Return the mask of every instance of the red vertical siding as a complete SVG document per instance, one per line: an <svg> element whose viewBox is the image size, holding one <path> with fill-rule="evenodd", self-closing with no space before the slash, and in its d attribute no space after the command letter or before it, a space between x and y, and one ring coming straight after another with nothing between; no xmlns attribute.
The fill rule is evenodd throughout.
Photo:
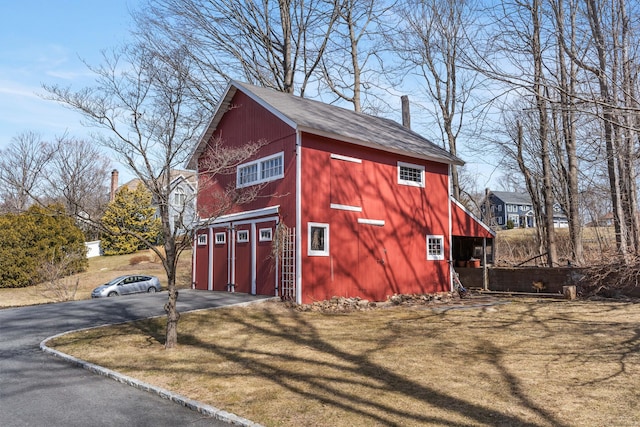
<svg viewBox="0 0 640 427"><path fill-rule="evenodd" d="M225 146L234 147L242 147L249 143L259 143L263 145L255 156L248 158L246 162L281 152L284 152L284 178L264 184L259 197L252 202L235 207L228 213L258 209L275 205L281 205L283 210L293 212L295 208L295 130L241 92L237 92L231 103L233 107L222 117L212 137L211 142L218 140ZM215 208L219 203L219 197L229 185L235 185L236 174L217 174L215 181L207 180L206 174L200 173L199 180L198 209L201 218L208 218L216 212Z"/></svg>
<svg viewBox="0 0 640 427"><path fill-rule="evenodd" d="M483 225L479 223L477 219L468 214L465 210L452 201L451 203L452 213L452 234L456 236L477 237L492 238L494 237Z"/></svg>
<svg viewBox="0 0 640 427"><path fill-rule="evenodd" d="M373 300L382 300L395 293L426 293L449 290L449 270L447 261L426 261L426 235L443 235L445 244L445 259L449 257L449 222L448 165L405 157L309 134L303 132L301 156L301 229L296 230L302 243L300 248L303 303L337 296L359 296ZM220 121L211 141L219 140L225 145L237 147L250 142L260 142L264 145L252 160L280 152L284 153L284 178L265 184L258 198L223 214L268 208L279 204L279 218L289 227L296 227L296 135L294 129L238 90L231 103L233 107L226 112ZM255 271L256 292L265 295L275 295L275 266L271 251L271 242L259 242L259 230L266 226L275 228L275 221L255 221L255 233L250 233L250 243L232 242L228 233L226 245L218 245L213 243L213 278L215 290L225 290L228 282L228 245L235 245L235 291L251 293L252 271ZM217 199L226 187L235 183L235 175L218 176L213 181L201 172L198 203L201 218L210 218L216 211ZM308 251L308 222L329 224L329 256L309 256ZM421 188L397 184L398 161L425 166L426 188ZM208 261L204 252L196 250L197 282L207 274L204 269ZM238 224L237 229L251 230L251 224ZM349 157L331 159L331 154ZM343 208L332 210L331 203ZM255 243L255 257L250 251Z"/></svg>
<svg viewBox="0 0 640 427"><path fill-rule="evenodd" d="M213 291L227 291L227 284L229 283L228 260L229 254L230 234L228 228L224 227L213 227L213 266L212 264L213 271ZM225 233L225 239L224 243L216 243L215 237L217 233Z"/></svg>
<svg viewBox="0 0 640 427"><path fill-rule="evenodd" d="M202 245L196 244L195 252L196 251L195 257L196 265L195 276L193 280L196 289L203 290L207 290L208 282L208 276L209 268L208 257L209 245L213 244L208 237L208 229L198 231L197 235L207 235L207 245ZM197 236L196 237L196 243L197 241Z"/></svg>
<svg viewBox="0 0 640 427"><path fill-rule="evenodd" d="M247 162L273 154L282 152L284 156L284 178L263 184L259 197L249 203L233 207L229 211L219 212L220 197L228 186L235 186L236 174L218 175L213 180L200 170L199 179L198 211L201 218L210 218L214 215L223 215L238 212L261 209L279 205L280 219L290 227L295 227L295 166L296 162L295 151L296 136L295 130L238 90L231 103L232 107L222 117L211 140L210 145L219 140L226 147L240 147L250 143L259 142L262 146L256 155L245 160ZM214 232L227 232L226 244L213 244L213 288L217 291L226 291L229 280L229 245L235 245L235 292L251 292L252 267L251 242L247 243L231 242L231 236L227 228L214 228ZM260 294L275 295L275 266L271 256L271 242L259 242L259 228L269 226L257 224L256 236L250 236L251 240L256 239L256 291ZM196 277L203 277L208 260L204 253L196 252ZM237 228L250 230L250 225L245 224ZM270 226L275 229L275 223L271 221Z"/></svg>
<svg viewBox="0 0 640 427"><path fill-rule="evenodd" d="M275 221L256 223L256 294L261 295L275 295L275 260L272 254L272 241L260 241L260 229L270 229L273 237L275 230Z"/></svg>
<svg viewBox="0 0 640 427"><path fill-rule="evenodd" d="M251 291L251 269L253 260L251 254L251 240L253 237L250 232L250 227L247 225L237 226L236 232L235 251L235 292L250 293ZM240 231L245 231L249 232L249 242L239 242L237 238L237 233Z"/></svg>
<svg viewBox="0 0 640 427"><path fill-rule="evenodd" d="M326 299L335 296L359 296L375 300L382 300L395 293L426 293L447 291L449 287L449 271L447 261L426 261L426 235L443 235L445 242L445 256L448 260L449 244L448 165L398 156L304 133L302 161L302 247L305 252L308 244L307 222L330 223L330 256L302 257L303 302ZM331 180L332 153L361 159L362 176L358 175L349 180L344 177L340 180ZM424 166L426 186L422 188L398 184L397 173L398 161ZM336 192L351 204L359 203L363 212L351 212L329 208ZM358 219L384 221L384 226L358 223ZM352 188L350 182L359 182L358 189ZM347 191L359 191L357 195L343 194ZM340 173L349 173L348 167ZM360 168L351 168L356 174Z"/></svg>

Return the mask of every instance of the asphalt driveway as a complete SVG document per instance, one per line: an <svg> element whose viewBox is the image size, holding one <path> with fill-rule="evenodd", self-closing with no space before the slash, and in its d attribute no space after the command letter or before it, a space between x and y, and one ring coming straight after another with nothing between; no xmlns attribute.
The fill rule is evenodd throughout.
<svg viewBox="0 0 640 427"><path fill-rule="evenodd" d="M39 347L40 342L46 338L66 331L145 318L164 314L163 308L168 293L163 292L152 295L136 295L114 298L79 301L0 310L0 426L160 426L223 426L228 424L210 418L155 395L89 372L42 352ZM264 298L244 294L181 290L178 301L178 310L182 312L248 302Z"/></svg>

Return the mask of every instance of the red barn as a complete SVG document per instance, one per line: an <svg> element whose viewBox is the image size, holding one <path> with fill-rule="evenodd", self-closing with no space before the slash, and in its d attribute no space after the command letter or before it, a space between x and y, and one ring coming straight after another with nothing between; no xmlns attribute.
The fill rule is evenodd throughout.
<svg viewBox="0 0 640 427"><path fill-rule="evenodd" d="M198 211L203 225L195 234L193 263L193 285L198 289L280 296L304 303L340 296L356 296L378 302L396 293L431 293L449 291L451 286L452 235L491 239L492 233L449 198L449 172L451 164L462 165L462 161L409 129L393 121L238 82L230 82L208 127L189 160L189 168L197 169L215 141L228 146L242 146L250 142L263 142L258 155L239 166L233 176L217 176L214 187L198 194ZM260 197L228 214L215 217L216 193L230 185L241 187L260 185ZM199 188L207 188L208 176L199 169Z"/></svg>

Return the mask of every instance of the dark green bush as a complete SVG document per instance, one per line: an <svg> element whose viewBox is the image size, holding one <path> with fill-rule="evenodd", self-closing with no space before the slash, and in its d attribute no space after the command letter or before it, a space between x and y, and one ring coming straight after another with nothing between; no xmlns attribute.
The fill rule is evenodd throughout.
<svg viewBox="0 0 640 427"><path fill-rule="evenodd" d="M62 206L56 205L45 208L34 206L22 214L8 214L0 216L0 287L5 288L24 287L36 284L42 281L40 266L44 263L52 263L56 264L64 262L65 267L62 273L67 275L86 270L88 264L83 234L70 217L64 214Z"/></svg>

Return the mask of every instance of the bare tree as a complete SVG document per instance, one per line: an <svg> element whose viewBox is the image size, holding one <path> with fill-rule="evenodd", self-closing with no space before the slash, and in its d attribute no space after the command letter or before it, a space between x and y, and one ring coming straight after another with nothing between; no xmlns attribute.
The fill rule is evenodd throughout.
<svg viewBox="0 0 640 427"><path fill-rule="evenodd" d="M102 215L109 200L109 189L107 185L111 164L99 147L89 142L64 135L56 140L50 162L43 180L47 183L45 193L49 199L60 201L65 207L67 212L74 217L88 216L96 218ZM81 227L86 234L91 234L92 230L85 227ZM82 221L79 225L85 225Z"/></svg>
<svg viewBox="0 0 640 427"><path fill-rule="evenodd" d="M43 296L56 302L70 301L74 300L79 286L80 276L69 277L69 269L73 264L77 263L80 258L84 258L85 254L71 253L65 255L59 260L48 260L42 263L38 268L38 273L43 280L36 289Z"/></svg>
<svg viewBox="0 0 640 427"><path fill-rule="evenodd" d="M53 155L54 151L49 143L43 141L39 134L27 131L12 139L11 144L4 150L0 151L0 189L3 200L3 210L16 213L26 210L42 193L44 172Z"/></svg>
<svg viewBox="0 0 640 427"><path fill-rule="evenodd" d="M556 37L561 38L556 43L558 73L557 77L558 95L558 108L552 109L553 117L555 141L559 142L556 146L556 158L560 159L566 155L566 167L559 168L562 172L559 177L562 183L561 191L556 192L558 200L562 202L565 210L568 214L569 232L571 244L573 261L578 265L583 265L584 259L582 237L582 220L580 214L580 194L578 168L578 137L577 132L578 120L577 107L575 103L576 87L578 83L577 68L574 63L568 60L562 47L565 38L575 40L575 22L576 16L574 8L569 8L567 18L566 14L564 0L551 0L550 4L555 18ZM565 20L569 21L571 30L565 33ZM557 120L558 110L561 119Z"/></svg>
<svg viewBox="0 0 640 427"><path fill-rule="evenodd" d="M589 115L600 124L591 134L590 143L595 153L603 147L616 235L618 253L629 263L629 253L637 254L639 249L637 193L635 172L637 159L633 153L638 137L637 133L639 112L636 90L638 79L638 58L637 53L638 37L637 26L632 26L628 8L638 6L627 0L602 1L598 0L553 1L559 36L558 40L564 53L570 60L579 85L574 86L568 94L570 110L578 110L584 115Z"/></svg>
<svg viewBox="0 0 640 427"><path fill-rule="evenodd" d="M463 65L463 53L470 45L467 32L473 29L473 1L445 0L406 0L398 4L398 12L401 24L398 32L390 35L389 40L411 72L417 72L425 83L429 99L437 104L436 115L438 125L441 129L442 137L451 153L457 156L457 141L464 124L464 115L469 110L471 94L477 85L478 73L467 71ZM454 197L460 200L460 188L457 167L452 166L452 184Z"/></svg>
<svg viewBox="0 0 640 427"><path fill-rule="evenodd" d="M389 25L385 23L383 17L389 12L393 5L379 0L338 0L337 18L327 45L326 51L321 59L322 69L322 85L326 85L332 93L341 99L352 104L355 111L363 111L363 105L365 101L366 88L378 86L382 68L383 34L390 30Z"/></svg>
<svg viewBox="0 0 640 427"><path fill-rule="evenodd" d="M254 84L304 96L306 88L316 73L337 17L339 2L332 0L222 0L218 1L198 0L149 0L141 12L135 15L139 36L158 51L163 51L179 49L189 56L193 69L191 75L195 90L213 106L210 91L231 79L239 79Z"/></svg>
<svg viewBox="0 0 640 427"><path fill-rule="evenodd" d="M177 346L177 328L179 316L176 306L178 295L176 287L176 272L178 259L183 250L190 247L190 233L180 227L171 227L169 198L177 184L172 180L171 171L184 164L209 113L191 95L189 84L194 63L190 55L182 50L161 53L141 45L132 46L106 54L102 66L90 68L96 74L96 85L76 91L58 86L45 86L50 98L82 114L87 125L103 130L94 137L100 145L114 152L151 193L157 206L163 232L163 247L159 248L133 230L123 231L137 237L159 257L166 273L168 282L168 299L165 310L167 314L166 349ZM216 174L230 170L256 152L260 144L248 142L242 149L230 150L220 144L203 172L214 180ZM219 215L234 203L241 202L251 195L239 194L230 191L220 196ZM83 218L100 227L100 219L88 216Z"/></svg>
<svg viewBox="0 0 640 427"><path fill-rule="evenodd" d="M557 264L557 252L554 222L554 198L549 139L549 132L547 96L544 73L542 29L542 0L532 0L531 4L525 6L531 13L532 32L530 41L534 70L532 91L535 97L536 110L538 114L538 136L541 143L541 153L542 167L544 214L548 265L551 267Z"/></svg>

